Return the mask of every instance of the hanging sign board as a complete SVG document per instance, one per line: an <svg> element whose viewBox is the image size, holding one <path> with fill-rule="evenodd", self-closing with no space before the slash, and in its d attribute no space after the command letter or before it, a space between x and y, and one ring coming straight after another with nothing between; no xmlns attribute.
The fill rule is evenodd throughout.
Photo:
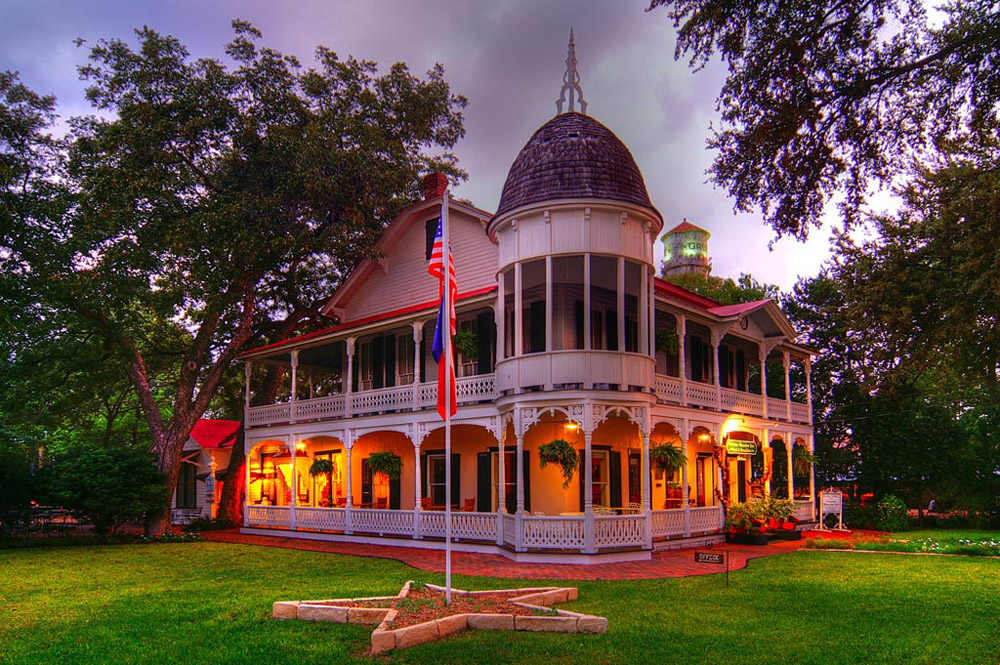
<svg viewBox="0 0 1000 665"><path fill-rule="evenodd" d="M755 455L757 452L757 444L753 441L729 439L726 443L726 450L728 455Z"/></svg>
<svg viewBox="0 0 1000 665"><path fill-rule="evenodd" d="M825 518L829 515L835 515L837 518L837 525L832 530L846 530L843 523L843 496L840 490L832 489L824 490L819 493L820 501L820 510L818 530L827 530L825 524Z"/></svg>

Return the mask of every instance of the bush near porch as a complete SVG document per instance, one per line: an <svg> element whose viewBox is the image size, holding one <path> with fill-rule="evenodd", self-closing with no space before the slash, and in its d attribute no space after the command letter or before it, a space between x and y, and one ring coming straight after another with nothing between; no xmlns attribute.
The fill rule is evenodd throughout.
<svg viewBox="0 0 1000 665"><path fill-rule="evenodd" d="M559 607L608 616L609 630L606 636L476 632L397 653L390 660L400 663L848 663L995 663L1000 644L995 618L1000 615L999 562L993 560L807 551L752 561L747 569L733 572L729 589L719 575L634 582L573 581L580 590L580 600ZM5 604L0 630L0 651L7 663L203 662L224 663L372 663L360 654L369 642L370 627L270 621L271 602L290 597L345 597L396 592L406 578L441 584L442 575L415 570L395 561L207 542L149 546L111 546L0 551L0 596ZM455 576L454 585L470 590L548 584L553 581Z"/></svg>

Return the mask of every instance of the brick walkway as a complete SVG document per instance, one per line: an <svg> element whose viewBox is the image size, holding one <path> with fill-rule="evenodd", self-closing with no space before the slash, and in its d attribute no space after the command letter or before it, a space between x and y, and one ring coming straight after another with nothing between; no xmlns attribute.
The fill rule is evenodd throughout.
<svg viewBox="0 0 1000 665"><path fill-rule="evenodd" d="M452 569L455 574L509 578L552 579L635 580L678 577L723 573L724 566L694 563L693 549L655 551L651 560L645 561L597 564L591 565L524 563L514 562L501 555L452 552ZM356 543L306 540L294 538L240 534L235 530L203 532L202 537L211 541L393 559L400 561L415 568L444 573L444 551L398 546L382 546ZM776 541L766 546L716 545L713 551L730 551L730 570L743 569L750 559L793 552L799 549L802 541Z"/></svg>

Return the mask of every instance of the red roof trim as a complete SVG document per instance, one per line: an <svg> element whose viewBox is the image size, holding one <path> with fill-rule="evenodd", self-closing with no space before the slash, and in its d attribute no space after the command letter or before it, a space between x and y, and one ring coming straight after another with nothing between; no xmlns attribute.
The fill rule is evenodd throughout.
<svg viewBox="0 0 1000 665"><path fill-rule="evenodd" d="M231 445L235 442L236 435L241 425L241 421L207 419L198 419L190 435L203 448L218 448Z"/></svg>
<svg viewBox="0 0 1000 665"><path fill-rule="evenodd" d="M693 292L689 291L657 276L655 279L655 288L656 292L705 310L709 310L721 306L721 303Z"/></svg>
<svg viewBox="0 0 1000 665"><path fill-rule="evenodd" d="M340 331L384 320L438 306L439 300L435 300L368 317L349 323L341 324L277 342L243 352L237 358L242 358L247 355L267 349L280 347L295 343L334 332ZM458 301L490 293L497 290L498 286L491 286L476 290L458 294Z"/></svg>

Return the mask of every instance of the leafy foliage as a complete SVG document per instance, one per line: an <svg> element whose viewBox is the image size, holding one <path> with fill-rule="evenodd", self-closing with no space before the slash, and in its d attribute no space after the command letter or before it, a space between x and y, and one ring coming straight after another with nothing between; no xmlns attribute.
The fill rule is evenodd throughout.
<svg viewBox="0 0 1000 665"><path fill-rule="evenodd" d="M902 500L893 494L888 494L879 501L877 508L877 526L880 530L893 532L898 531L903 531L909 528L909 521L906 507Z"/></svg>
<svg viewBox="0 0 1000 665"><path fill-rule="evenodd" d="M760 209L777 234L805 238L810 228L820 225L824 205L835 195L840 195L847 224L858 221L872 181L890 183L915 159L932 155L941 141L985 129L996 133L1000 66L1000 15L994 2L946 3L935 8L935 20L929 20L925 4L911 0L866 0L809 2L693 0L651 0L650 9L665 5L678 33L675 57L687 57L692 67L701 68L717 54L729 69L717 101L722 121L709 146L717 152L710 176L735 198L737 210Z"/></svg>
<svg viewBox="0 0 1000 665"><path fill-rule="evenodd" d="M147 512L159 509L170 496L170 490L164 486L162 473L156 469L153 457L147 453L126 447L112 449L80 446L54 461L48 475L48 493L53 503L67 508L80 518L93 524L98 535L113 532L124 523L142 520Z"/></svg>
<svg viewBox="0 0 1000 665"><path fill-rule="evenodd" d="M682 468L687 462L686 456L681 449L666 443L662 443L650 447L649 453L650 459L657 468L667 473L670 473L677 469Z"/></svg>
<svg viewBox="0 0 1000 665"><path fill-rule="evenodd" d="M331 474L333 471L333 464L331 459L315 459L309 467L309 474L314 477L326 474Z"/></svg>
<svg viewBox="0 0 1000 665"><path fill-rule="evenodd" d="M716 301L724 305L728 305L763 300L768 298L777 300L779 296L779 290L777 286L759 282L751 275L747 273L741 273L737 281L730 277L709 276L705 277L695 273L664 275L665 279L683 288Z"/></svg>
<svg viewBox="0 0 1000 665"><path fill-rule="evenodd" d="M459 330L452 338L453 348L471 361L477 360L479 352L479 345L478 335L473 330Z"/></svg>
<svg viewBox="0 0 1000 665"><path fill-rule="evenodd" d="M369 467L373 474L383 474L392 480L397 480L400 478L402 469L402 461L400 457L392 452L384 451L379 451L371 454L368 459Z"/></svg>
<svg viewBox="0 0 1000 665"><path fill-rule="evenodd" d="M580 464L580 459L577 450L567 441L563 439L556 439L540 445L538 451L540 468L544 468L550 463L560 466L563 477L563 489L568 488L576 470Z"/></svg>

